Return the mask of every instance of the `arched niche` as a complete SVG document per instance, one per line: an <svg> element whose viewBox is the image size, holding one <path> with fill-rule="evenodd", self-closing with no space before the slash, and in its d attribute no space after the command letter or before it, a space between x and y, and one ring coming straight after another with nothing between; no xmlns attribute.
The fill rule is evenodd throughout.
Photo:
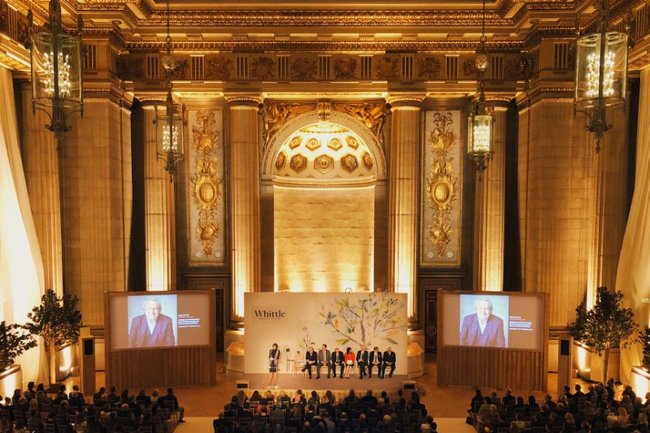
<svg viewBox="0 0 650 433"><path fill-rule="evenodd" d="M356 118L342 112L332 111L328 122L321 122L317 111L297 115L279 129L264 150L261 163L262 173L261 204L262 226L262 283L264 290L332 292L374 290L378 287L385 287L386 254L386 161L382 147L370 129Z"/></svg>

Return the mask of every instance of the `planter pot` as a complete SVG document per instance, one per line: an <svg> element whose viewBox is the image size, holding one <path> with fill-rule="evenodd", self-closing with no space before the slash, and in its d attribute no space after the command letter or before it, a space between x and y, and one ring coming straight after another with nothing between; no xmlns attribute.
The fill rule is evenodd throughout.
<svg viewBox="0 0 650 433"><path fill-rule="evenodd" d="M638 396L644 396L648 392L650 392L650 366L645 366L641 367L633 367L632 370L632 384L631 384Z"/></svg>
<svg viewBox="0 0 650 433"><path fill-rule="evenodd" d="M592 348L574 340L574 352L573 357L574 367L577 371L579 376L586 380L599 381L603 381L604 356L599 356ZM620 351L617 347L610 350L609 366L608 371L608 376L619 380L620 364Z"/></svg>
<svg viewBox="0 0 650 433"><path fill-rule="evenodd" d="M78 365L77 344L68 344L56 350L56 378L57 382L62 381L76 372L78 372Z"/></svg>
<svg viewBox="0 0 650 433"><path fill-rule="evenodd" d="M17 364L14 364L0 373L0 395L5 396L9 396L13 395L14 389L22 389L22 373L21 366Z"/></svg>

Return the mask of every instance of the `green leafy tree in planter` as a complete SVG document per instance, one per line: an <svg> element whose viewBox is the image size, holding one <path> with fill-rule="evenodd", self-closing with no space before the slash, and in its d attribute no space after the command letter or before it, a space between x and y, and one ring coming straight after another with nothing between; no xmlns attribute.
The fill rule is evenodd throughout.
<svg viewBox="0 0 650 433"><path fill-rule="evenodd" d="M49 289L42 297L40 305L33 308L31 312L27 316L31 323L27 323L25 326L32 334L41 336L44 340L49 360L49 369L50 383L56 383L56 348L68 344L73 344L78 341L82 318L82 314L76 309L78 298L68 295L59 298L53 289Z"/></svg>
<svg viewBox="0 0 650 433"><path fill-rule="evenodd" d="M624 348L637 340L638 325L634 321L634 314L632 310L621 306L623 295L621 291L610 291L605 287L599 287L597 291L597 298L594 307L588 311L583 303L576 310L576 322L569 325L571 334L575 339L589 346L600 356L604 355L603 381L607 381L609 362L611 348Z"/></svg>
<svg viewBox="0 0 650 433"><path fill-rule="evenodd" d="M17 324L9 324L8 326L4 320L0 324L0 373L13 364L16 358L26 351L37 346L37 343L32 335L28 333L23 325Z"/></svg>

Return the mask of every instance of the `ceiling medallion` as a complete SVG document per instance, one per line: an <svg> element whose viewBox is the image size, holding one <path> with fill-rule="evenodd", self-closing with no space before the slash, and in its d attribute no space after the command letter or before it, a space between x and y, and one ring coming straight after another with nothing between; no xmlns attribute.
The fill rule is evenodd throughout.
<svg viewBox="0 0 650 433"><path fill-rule="evenodd" d="M333 139L332 138L328 144L328 147L336 151L342 148L342 144L339 138L334 138Z"/></svg>
<svg viewBox="0 0 650 433"><path fill-rule="evenodd" d="M314 161L314 168L321 173L324 174L330 171L334 168L334 159L328 155L324 154L318 156Z"/></svg>
<svg viewBox="0 0 650 433"><path fill-rule="evenodd" d="M290 149L294 149L300 146L302 142L302 137L298 136L296 136L292 138L289 144Z"/></svg>
<svg viewBox="0 0 650 433"><path fill-rule="evenodd" d="M315 138L311 138L306 145L307 149L313 151L321 147L321 145L319 141Z"/></svg>
<svg viewBox="0 0 650 433"><path fill-rule="evenodd" d="M277 171L281 170L285 166L286 162L286 155L285 153L281 151L278 155L275 162L275 166Z"/></svg>
<svg viewBox="0 0 650 433"><path fill-rule="evenodd" d="M347 153L349 154L344 155L341 160L341 165L343 169L350 173L354 172L358 167L358 161L355 155L351 154Z"/></svg>
<svg viewBox="0 0 650 433"><path fill-rule="evenodd" d="M308 161L306 157L301 154L297 154L293 156L292 157L290 161L290 166L296 173L300 173L301 172L307 168L307 163Z"/></svg>
<svg viewBox="0 0 650 433"><path fill-rule="evenodd" d="M363 152L362 156L362 160L365 167L370 170L371 169L373 168L373 162L372 157L369 152Z"/></svg>
<svg viewBox="0 0 650 433"><path fill-rule="evenodd" d="M347 136L346 138L346 142L348 146L356 150L358 148L359 144L357 140L352 136Z"/></svg>

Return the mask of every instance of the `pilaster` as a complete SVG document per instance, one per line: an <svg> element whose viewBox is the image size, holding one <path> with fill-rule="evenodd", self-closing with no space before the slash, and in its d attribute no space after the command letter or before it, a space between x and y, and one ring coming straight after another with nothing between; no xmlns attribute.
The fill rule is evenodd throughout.
<svg viewBox="0 0 650 433"><path fill-rule="evenodd" d="M496 103L494 109L494 116L493 155L483 173L476 176L475 193L474 228L475 235L473 268L474 281L473 288L477 290L490 291L503 291L504 251L504 230L505 182L505 150L506 128L506 105L502 103Z"/></svg>
<svg viewBox="0 0 650 433"><path fill-rule="evenodd" d="M389 95L387 101L391 106L391 136L388 159L389 168L388 185L388 291L408 294L408 316L411 321L417 321L417 281L418 221L419 153L421 113L421 106L424 96L419 94L396 94Z"/></svg>
<svg viewBox="0 0 650 433"><path fill-rule="evenodd" d="M175 193L175 186L169 174L165 171L164 162L159 160L157 155L156 128L154 122L156 115L156 106L152 104L143 105L144 117L143 133L144 145L145 205L146 278L148 291L174 290L176 286L176 266ZM164 102L162 100L159 109L164 109Z"/></svg>
<svg viewBox="0 0 650 433"><path fill-rule="evenodd" d="M233 293L232 300L232 316L235 321L242 320L244 312L244 292L260 291L260 172L259 165L260 157L258 108L262 100L258 94L231 94L225 96L229 109L229 120L228 124L231 186L230 196L231 204L231 229Z"/></svg>

